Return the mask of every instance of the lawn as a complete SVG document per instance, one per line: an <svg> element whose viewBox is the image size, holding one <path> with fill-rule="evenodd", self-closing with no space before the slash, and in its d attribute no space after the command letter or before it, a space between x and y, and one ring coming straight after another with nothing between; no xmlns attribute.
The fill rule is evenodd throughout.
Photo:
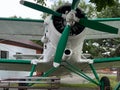
<svg viewBox="0 0 120 90"><path fill-rule="evenodd" d="M90 82L89 83L79 84L61 84L62 87L75 87L88 88L95 88L99 87L94 84ZM115 88L115 87L118 83L116 80L116 76L106 76L110 79L111 87L114 88ZM105 76L101 74L100 77Z"/></svg>

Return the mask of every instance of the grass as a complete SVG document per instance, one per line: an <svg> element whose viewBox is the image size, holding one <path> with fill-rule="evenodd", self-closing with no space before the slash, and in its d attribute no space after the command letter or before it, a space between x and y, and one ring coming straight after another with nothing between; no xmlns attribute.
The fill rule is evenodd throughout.
<svg viewBox="0 0 120 90"><path fill-rule="evenodd" d="M61 82L60 87L70 87L79 88L77 87L82 88L92 88L90 89L95 88L99 87L94 84L90 82L89 83L79 84L68 84L62 83ZM111 87L114 88L115 88L115 87L118 83L116 80L116 76L106 76L110 79L111 85ZM50 87L52 85L48 84L34 84L33 87ZM103 76L101 73L100 78L104 76L104 74Z"/></svg>
<svg viewBox="0 0 120 90"><path fill-rule="evenodd" d="M88 84L62 84L59 86L64 87L73 87L78 88L76 87L85 88L97 88L97 86L91 83L86 83Z"/></svg>
<svg viewBox="0 0 120 90"><path fill-rule="evenodd" d="M81 84L61 84L61 87L74 87L87 88L95 88L99 87L94 84L90 82L89 83ZM110 79L111 87L114 88L118 83L116 80L116 76L106 76ZM105 76L101 74L100 77L101 78L103 76Z"/></svg>

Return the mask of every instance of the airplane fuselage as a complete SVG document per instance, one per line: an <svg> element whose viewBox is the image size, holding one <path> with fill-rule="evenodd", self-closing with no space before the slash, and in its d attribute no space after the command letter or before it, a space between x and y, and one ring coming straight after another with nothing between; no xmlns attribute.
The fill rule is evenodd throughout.
<svg viewBox="0 0 120 90"><path fill-rule="evenodd" d="M70 19L71 26L69 35L66 47L63 54L62 59L63 60L71 60L76 61L76 62L80 60L82 51L82 48L86 32L86 30L84 30L85 27L76 22L75 22L71 20L75 18L78 17L76 18L81 18L85 17L85 16L80 8L77 8L76 11L75 17L70 17L73 15L72 14L71 12L69 16L64 16L67 17L68 17L68 23ZM55 52L59 41L63 31L67 23L66 20L67 19L62 17L52 16L48 16L44 22L45 26L45 33L42 39L42 41L44 44L44 61L48 62L49 61L54 59ZM71 10L71 6L69 5L65 5L60 7L56 10L56 11L60 13L64 13L64 15L68 15L68 14ZM73 14L74 16L74 11Z"/></svg>

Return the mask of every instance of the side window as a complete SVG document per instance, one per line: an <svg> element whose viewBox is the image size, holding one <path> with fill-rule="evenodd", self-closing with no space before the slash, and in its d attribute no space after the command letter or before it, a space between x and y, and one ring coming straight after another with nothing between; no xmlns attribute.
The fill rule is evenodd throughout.
<svg viewBox="0 0 120 90"><path fill-rule="evenodd" d="M9 52L7 51L0 51L0 58L2 58L7 59L9 55Z"/></svg>

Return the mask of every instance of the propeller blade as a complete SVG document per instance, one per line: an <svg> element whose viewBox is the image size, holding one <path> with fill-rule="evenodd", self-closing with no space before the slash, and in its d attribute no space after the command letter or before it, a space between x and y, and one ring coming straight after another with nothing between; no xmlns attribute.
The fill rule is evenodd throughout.
<svg viewBox="0 0 120 90"><path fill-rule="evenodd" d="M82 17L79 21L80 24L86 27L99 31L106 32L114 34L118 34L118 28L113 27L102 23L100 23L96 21L90 20L83 18Z"/></svg>
<svg viewBox="0 0 120 90"><path fill-rule="evenodd" d="M41 5L40 5L33 3L27 1L21 0L20 3L26 6L36 10L44 12L50 14L57 16L62 16L62 14L54 11Z"/></svg>
<svg viewBox="0 0 120 90"><path fill-rule="evenodd" d="M81 0L73 0L71 8L72 10L76 10L76 8L77 8L80 1Z"/></svg>
<svg viewBox="0 0 120 90"><path fill-rule="evenodd" d="M70 25L66 25L66 26L62 34L58 43L58 44L55 55L54 60L53 66L56 67L58 67L60 65L63 54L66 47L67 42L70 31Z"/></svg>

